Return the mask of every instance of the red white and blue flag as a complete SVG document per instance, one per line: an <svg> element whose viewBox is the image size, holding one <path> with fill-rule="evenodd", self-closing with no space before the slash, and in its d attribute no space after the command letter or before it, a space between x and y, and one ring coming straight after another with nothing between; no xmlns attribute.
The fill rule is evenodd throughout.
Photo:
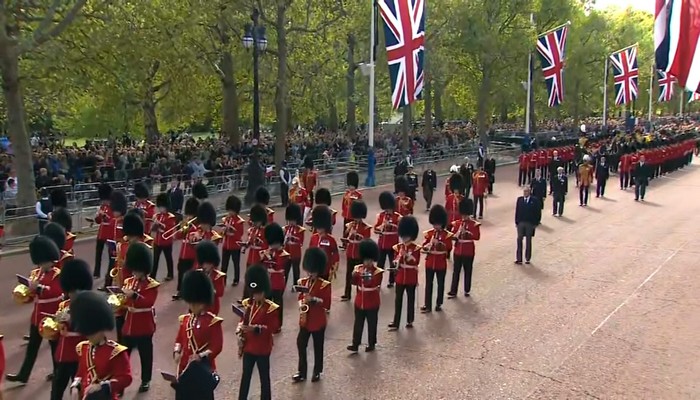
<svg viewBox="0 0 700 400"><path fill-rule="evenodd" d="M637 98L638 94L638 76L639 74L637 62L637 46L635 45L615 53L610 56L614 74L614 83L616 94L615 105L627 104Z"/></svg>
<svg viewBox="0 0 700 400"><path fill-rule="evenodd" d="M677 78L679 85L692 93L700 91L700 56L696 53L700 46L700 0L656 0L654 33L655 49L655 63L658 68Z"/></svg>
<svg viewBox="0 0 700 400"><path fill-rule="evenodd" d="M424 56L425 26L425 20L424 16L425 0L379 0L378 5L380 14L384 23L385 40L392 90L392 104L394 109L409 105L422 98L422 92L424 80L423 60Z"/></svg>
<svg viewBox="0 0 700 400"><path fill-rule="evenodd" d="M568 31L568 24L556 29L537 38L537 48L540 58L543 72L549 95L547 104L551 107L557 106L562 103L564 96L563 73L565 56L566 42Z"/></svg>
<svg viewBox="0 0 700 400"><path fill-rule="evenodd" d="M671 76L667 73L663 71L659 70L658 73L658 80L660 91L658 102L667 102L671 100L673 96L673 85L677 80Z"/></svg>

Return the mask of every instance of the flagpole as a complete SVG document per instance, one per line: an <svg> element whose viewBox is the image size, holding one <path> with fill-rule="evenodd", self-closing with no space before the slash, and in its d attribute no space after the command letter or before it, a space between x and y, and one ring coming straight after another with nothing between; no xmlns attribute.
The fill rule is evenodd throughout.
<svg viewBox="0 0 700 400"><path fill-rule="evenodd" d="M545 32L538 35L538 38L546 35L553 32L558 30L565 26L567 26L571 25L571 21L567 21L567 22L549 30ZM532 21L530 22L535 22L533 21Z"/></svg>
<svg viewBox="0 0 700 400"><path fill-rule="evenodd" d="M374 0L372 3L371 22L370 45L370 68L369 99L369 112L368 141L368 145L371 149L374 144L374 140L375 96L375 47L376 37L375 39L376 10L377 2Z"/></svg>
<svg viewBox="0 0 700 400"><path fill-rule="evenodd" d="M606 129L607 125L608 101L607 80L608 82L609 59L609 57L606 57L604 65L604 73L603 96L603 128Z"/></svg>
<svg viewBox="0 0 700 400"><path fill-rule="evenodd" d="M683 116L684 100L685 89L684 88L680 88L680 114L681 118Z"/></svg>
<svg viewBox="0 0 700 400"><path fill-rule="evenodd" d="M639 46L639 42L637 42L637 43L629 45L629 46L621 48L620 50L614 51L610 54L616 54L624 51L633 47Z"/></svg>
<svg viewBox="0 0 700 400"><path fill-rule="evenodd" d="M528 134L530 133L531 117L531 107L532 85L532 51L529 51L528 56L528 69L527 92L526 117L525 120L525 133ZM530 21L531 25L534 25L534 13L530 13Z"/></svg>
<svg viewBox="0 0 700 400"><path fill-rule="evenodd" d="M648 113L649 127L651 133L652 127L652 111L653 101L652 97L653 89L654 75L655 69L653 63L651 67L651 72L649 90L649 108Z"/></svg>

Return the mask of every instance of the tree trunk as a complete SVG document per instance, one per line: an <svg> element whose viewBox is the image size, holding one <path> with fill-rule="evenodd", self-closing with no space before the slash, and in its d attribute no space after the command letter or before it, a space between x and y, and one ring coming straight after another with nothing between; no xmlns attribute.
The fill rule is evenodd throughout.
<svg viewBox="0 0 700 400"><path fill-rule="evenodd" d="M349 138L356 138L356 114L355 91L355 70L356 68L354 58L355 44L356 40L354 34L350 33L347 38L348 50L346 81L347 90L346 109L346 119L347 121L346 132Z"/></svg>
<svg viewBox="0 0 700 400"><path fill-rule="evenodd" d="M277 43L278 62L277 71L277 82L275 96L275 105L277 121L276 127L275 164L279 169L286 156L286 131L288 127L288 117L287 113L288 109L287 101L288 97L287 66L286 14L287 8L286 1L282 1L278 0L277 5L276 21Z"/></svg>
<svg viewBox="0 0 700 400"><path fill-rule="evenodd" d="M412 112L411 105L403 106L402 136L402 149L404 154L408 154L410 141L410 134L412 130Z"/></svg>
<svg viewBox="0 0 700 400"><path fill-rule="evenodd" d="M500 118L500 122L505 124L508 120L508 104L505 100L501 103Z"/></svg>
<svg viewBox="0 0 700 400"><path fill-rule="evenodd" d="M443 87L441 83L435 81L434 98L434 109L435 119L438 123L442 123L443 121L442 95Z"/></svg>
<svg viewBox="0 0 700 400"><path fill-rule="evenodd" d="M487 146L488 146L487 124L489 108L489 105L491 78L487 68L482 68L482 79L480 85L478 94L477 117L477 129L479 136L480 142Z"/></svg>
<svg viewBox="0 0 700 400"><path fill-rule="evenodd" d="M160 135L159 132L156 110L156 103L154 98L155 96L151 87L149 88L142 103L144 130L146 139L148 143L156 143Z"/></svg>
<svg viewBox="0 0 700 400"><path fill-rule="evenodd" d="M232 55L229 49L225 49L222 55L221 70L222 76L221 80L223 93L222 108L222 132L223 136L228 138L231 145L237 147L240 143L239 118L239 110L236 84L235 79Z"/></svg>
<svg viewBox="0 0 700 400"><path fill-rule="evenodd" d="M425 131L427 135L431 135L433 130L432 107L432 85L430 77L427 73L427 63L428 62L424 61L424 79L425 85L423 89L424 109L424 115Z"/></svg>
<svg viewBox="0 0 700 400"><path fill-rule="evenodd" d="M328 99L329 115L328 114L329 122L329 130L334 133L338 133L339 126L339 120L338 111L336 103L335 93L329 91L328 95Z"/></svg>

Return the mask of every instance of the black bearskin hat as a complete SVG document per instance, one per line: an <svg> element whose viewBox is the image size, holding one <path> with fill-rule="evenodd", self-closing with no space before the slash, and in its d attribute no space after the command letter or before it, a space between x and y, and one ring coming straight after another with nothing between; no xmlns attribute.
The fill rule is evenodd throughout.
<svg viewBox="0 0 700 400"><path fill-rule="evenodd" d="M309 273L318 274L322 274L325 270L327 262L327 256L325 252L321 248L315 247L313 248L309 248L305 251L303 259L303 269Z"/></svg>
<svg viewBox="0 0 700 400"><path fill-rule="evenodd" d="M51 221L60 225L68 232L72 231L72 217L65 207L52 212Z"/></svg>
<svg viewBox="0 0 700 400"><path fill-rule="evenodd" d="M303 224L303 213L301 208L298 204L292 203L287 206L285 213L285 221L293 221L300 225Z"/></svg>
<svg viewBox="0 0 700 400"><path fill-rule="evenodd" d="M323 229L328 232L330 232L332 228L332 215L331 211L327 206L323 205L317 205L312 211L312 226L317 229Z"/></svg>
<svg viewBox="0 0 700 400"><path fill-rule="evenodd" d="M126 214L127 210L127 199L124 193L117 191L113 191L110 197L110 206L113 212L119 212L122 216Z"/></svg>
<svg viewBox="0 0 700 400"><path fill-rule="evenodd" d="M285 236L283 228L279 224L273 222L273 223L269 224L265 226L264 233L266 241L269 245L280 244L284 244L284 236Z"/></svg>
<svg viewBox="0 0 700 400"><path fill-rule="evenodd" d="M63 227L56 223L52 222L44 226L44 235L49 238L55 243L59 250L65 246L66 237L66 233Z"/></svg>
<svg viewBox="0 0 700 400"><path fill-rule="evenodd" d="M165 193L161 193L157 195L156 200L156 207L169 209L170 207L170 201L169 196Z"/></svg>
<svg viewBox="0 0 700 400"><path fill-rule="evenodd" d="M266 208L260 204L256 204L251 207L250 212L250 220L254 223L258 223L266 226L268 220Z"/></svg>
<svg viewBox="0 0 700 400"><path fill-rule="evenodd" d="M208 198L208 191L205 185L201 182L197 182L192 188L192 194L196 199L200 200L200 201Z"/></svg>
<svg viewBox="0 0 700 400"><path fill-rule="evenodd" d="M65 262L61 270L59 277L60 285L64 293L68 293L76 291L87 291L92 290L93 284L93 278L90 267L86 261L74 258Z"/></svg>
<svg viewBox="0 0 700 400"><path fill-rule="evenodd" d="M140 272L146 274L150 274L153 266L153 254L151 248L144 243L140 242L129 244L125 258L125 267L134 272Z"/></svg>
<svg viewBox="0 0 700 400"><path fill-rule="evenodd" d="M217 221L216 215L216 211L213 205L210 202L206 201L200 204L197 211L197 224L202 224L211 226L215 226Z"/></svg>
<svg viewBox="0 0 700 400"><path fill-rule="evenodd" d="M110 200L113 189L110 184L104 183L103 183L98 186L98 195L100 200Z"/></svg>
<svg viewBox="0 0 700 400"><path fill-rule="evenodd" d="M371 239L363 239L359 244L359 255L361 260L370 260L377 261L379 257L379 249L377 243Z"/></svg>
<svg viewBox="0 0 700 400"><path fill-rule="evenodd" d="M183 278L180 294L181 298L187 303L194 304L201 304L210 305L213 303L215 294L213 284L209 276L204 271L198 270L191 270L186 273Z"/></svg>
<svg viewBox="0 0 700 400"><path fill-rule="evenodd" d="M219 266L221 262L221 258L219 254L219 250L216 244L211 241L205 240L197 244L196 249L196 255L197 261L200 266L203 264L212 264L215 266Z"/></svg>
<svg viewBox="0 0 700 400"><path fill-rule="evenodd" d="M395 198L394 196L391 192L385 191L381 193L380 194L379 199L379 203L382 210L393 210L395 207Z"/></svg>
<svg viewBox="0 0 700 400"><path fill-rule="evenodd" d="M134 196L138 199L148 199L150 196L150 191L148 187L142 182L140 182L135 185L133 190Z"/></svg>
<svg viewBox="0 0 700 400"><path fill-rule="evenodd" d="M77 294L74 300L71 301L70 310L70 320L76 331L85 336L92 335L104 331L111 331L115 329L115 321L114 312L104 295L94 291L84 291Z"/></svg>
<svg viewBox="0 0 700 400"><path fill-rule="evenodd" d="M59 260L61 256L60 254L60 250L54 242L53 240L46 236L37 236L30 242L29 247L30 257L33 264L38 265L50 262L54 262Z"/></svg>
<svg viewBox="0 0 700 400"><path fill-rule="evenodd" d="M303 163L304 167L308 169L312 169L314 167L314 163L313 159L309 156L306 156L304 159Z"/></svg>
<svg viewBox="0 0 700 400"><path fill-rule="evenodd" d="M184 208L184 214L190 216L196 216L197 214L198 209L199 205L200 204L198 199L194 197L190 197L185 203Z"/></svg>
<svg viewBox="0 0 700 400"><path fill-rule="evenodd" d="M349 186L356 188L359 186L359 176L357 172L355 171L348 171L346 175L346 185Z"/></svg>
<svg viewBox="0 0 700 400"><path fill-rule="evenodd" d="M316 203L317 204L322 205L331 206L332 202L332 198L331 194L329 190L325 188L320 188L316 191L314 199Z"/></svg>
<svg viewBox="0 0 700 400"><path fill-rule="evenodd" d="M398 225L398 234L400 238L404 238L408 237L412 241L417 239L419 231L419 226L417 221L415 217L409 215L401 218Z"/></svg>
<svg viewBox="0 0 700 400"><path fill-rule="evenodd" d="M461 191L463 182L460 174L454 174L449 177L449 181L450 189L452 192L457 191Z"/></svg>
<svg viewBox="0 0 700 400"><path fill-rule="evenodd" d="M459 211L460 215L470 215L473 213L474 205L473 200L469 198L464 198L460 201L459 206Z"/></svg>
<svg viewBox="0 0 700 400"><path fill-rule="evenodd" d="M400 176L395 179L395 192L398 193L404 193L404 194L408 192L408 182L405 176Z"/></svg>
<svg viewBox="0 0 700 400"><path fill-rule="evenodd" d="M242 207L241 201L237 196L233 195L230 195L226 200L225 206L227 211L232 211L238 214L241 210L241 205Z"/></svg>
<svg viewBox="0 0 700 400"><path fill-rule="evenodd" d="M446 209L441 205L437 204L432 206L429 213L429 223L432 225L440 225L444 228L446 226L448 218Z"/></svg>
<svg viewBox="0 0 700 400"><path fill-rule="evenodd" d="M255 202L266 206L269 205L270 199L270 194L268 190L263 185L256 190L255 195Z"/></svg>
<svg viewBox="0 0 700 400"><path fill-rule="evenodd" d="M50 201L53 206L54 207L58 208L59 207L63 207L63 208L67 207L67 198L64 190L62 189L55 189L51 191L50 196Z"/></svg>
<svg viewBox="0 0 700 400"><path fill-rule="evenodd" d="M263 266L259 265L253 265L247 269L245 276L245 281L250 293L265 293L267 296L270 292L271 285L268 271Z"/></svg>
<svg viewBox="0 0 700 400"><path fill-rule="evenodd" d="M144 222L140 215L134 212L129 211L124 217L122 223L122 232L124 236L133 237L142 237L144 234Z"/></svg>
<svg viewBox="0 0 700 400"><path fill-rule="evenodd" d="M368 212L366 204L361 200L355 200L351 203L350 210L350 214L353 219L363 219L367 217L367 212Z"/></svg>

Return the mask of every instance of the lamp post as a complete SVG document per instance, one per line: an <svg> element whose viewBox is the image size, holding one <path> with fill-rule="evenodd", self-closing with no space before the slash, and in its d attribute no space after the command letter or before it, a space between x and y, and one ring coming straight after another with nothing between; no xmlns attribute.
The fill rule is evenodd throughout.
<svg viewBox="0 0 700 400"><path fill-rule="evenodd" d="M259 12L256 7L251 14L252 23L246 24L243 40L243 46L247 49L252 49L253 59L253 136L252 140L253 150L253 154L249 162L247 170L248 180L248 184L244 201L247 206L253 203L255 194L258 188L264 185L265 167L261 164L258 151L260 136L260 109L259 86L259 58L260 52L265 50L267 46L267 40L265 36L265 28L259 24Z"/></svg>

